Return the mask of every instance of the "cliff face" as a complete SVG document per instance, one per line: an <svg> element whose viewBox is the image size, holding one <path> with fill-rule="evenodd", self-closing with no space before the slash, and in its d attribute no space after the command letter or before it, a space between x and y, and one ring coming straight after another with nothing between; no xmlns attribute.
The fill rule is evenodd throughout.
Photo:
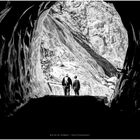
<svg viewBox="0 0 140 140"><path fill-rule="evenodd" d="M58 2L54 5L48 10L48 14L43 18L41 26L41 32L38 38L38 48L39 52L38 57L39 69L43 72L42 76L45 78L43 89L44 89L44 93L37 96L43 96L44 94L55 95L64 95L63 90L61 84L62 79L67 72L72 79L76 74L81 83L80 95L106 96L110 98L114 91L115 85L117 78L116 79L117 72L116 68L122 68L127 48L128 39L127 32L124 27L121 20L120 16L112 5L101 1L99 2L87 2L83 1L75 2L66 1L64 2ZM49 83L49 89L48 87L49 92L46 92L46 88ZM73 91L71 89L71 95L74 95ZM110 80L114 78L113 82Z"/></svg>

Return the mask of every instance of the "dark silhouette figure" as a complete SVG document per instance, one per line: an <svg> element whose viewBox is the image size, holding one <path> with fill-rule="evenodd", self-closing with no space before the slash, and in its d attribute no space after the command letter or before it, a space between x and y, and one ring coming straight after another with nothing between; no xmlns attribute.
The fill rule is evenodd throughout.
<svg viewBox="0 0 140 140"><path fill-rule="evenodd" d="M68 95L70 95L70 86L72 86L72 81L70 77L69 77L67 73L66 75L63 79L62 81L62 85L64 90L64 94L67 96Z"/></svg>
<svg viewBox="0 0 140 140"><path fill-rule="evenodd" d="M77 76L74 77L75 79L72 85L73 89L74 89L75 95L79 95L80 86L80 82L77 78Z"/></svg>

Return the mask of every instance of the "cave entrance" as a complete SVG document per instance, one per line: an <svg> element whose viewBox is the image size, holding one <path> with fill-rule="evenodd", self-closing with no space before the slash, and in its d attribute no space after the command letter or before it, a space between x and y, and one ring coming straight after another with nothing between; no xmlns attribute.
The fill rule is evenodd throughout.
<svg viewBox="0 0 140 140"><path fill-rule="evenodd" d="M33 96L41 97L45 95L54 95L64 96L64 93L62 85L62 80L67 72L72 80L73 81L76 74L79 80L80 80L81 86L79 93L80 93L80 96L102 96L106 97L110 101L114 93L116 84L118 79L117 74L118 73L117 68L123 68L123 65L128 45L128 37L127 32L122 23L121 19L118 19L119 15L115 16L111 15L107 12L109 19L102 13L98 11L99 7L97 3L97 8L86 9L89 15L81 20L85 20L89 23L84 28L90 31L86 34L80 30L79 21L75 21L76 26L73 26L73 21L72 17L64 19L65 15L73 13L65 13L65 10L61 13L57 12L53 12L57 9L58 11L60 7L55 6L52 8L54 11L50 10L49 13L43 17L40 27L40 32L38 39L36 40L38 47L34 56L37 60L34 68L35 72L33 73L35 86L33 86ZM73 89L70 89L70 95L73 96L74 94ZM95 16L92 20L92 13L95 12ZM117 10L113 9L115 13ZM81 12L83 10L81 6ZM80 13L80 7L78 11ZM104 17L103 19L100 17ZM71 23L71 25L68 24Z"/></svg>

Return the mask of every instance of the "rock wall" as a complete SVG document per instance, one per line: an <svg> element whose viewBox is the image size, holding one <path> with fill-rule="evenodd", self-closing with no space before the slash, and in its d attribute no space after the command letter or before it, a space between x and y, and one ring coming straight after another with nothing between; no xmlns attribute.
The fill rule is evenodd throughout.
<svg viewBox="0 0 140 140"><path fill-rule="evenodd" d="M121 70L121 75L119 80L118 81L116 86L114 99L112 101L112 109L119 111L124 111L130 113L137 113L139 112L140 104L139 96L140 96L139 92L140 90L139 85L140 79L139 81L140 77L139 70L140 72L139 61L140 59L139 54L140 50L139 33L139 28L134 27L132 24L129 24L129 45L127 52L125 61L124 62L124 66L122 72Z"/></svg>
<svg viewBox="0 0 140 140"><path fill-rule="evenodd" d="M45 87L49 84L51 88L51 92L45 94L56 95L64 95L63 90L61 84L62 79L67 72L73 80L74 75L77 75L81 83L80 95L106 96L110 98L114 91L115 85L117 78L116 79L117 72L116 68L122 68L125 57L126 52L128 45L128 38L126 29L124 27L120 17L113 5L102 1L95 2L95 1L65 1L61 2L58 2L51 7L43 18L41 25L41 32L39 35L38 47L40 51L39 56L40 69L42 70L45 81L43 87ZM115 81L108 83L111 77L115 78ZM71 95L73 95L73 91L71 90Z"/></svg>

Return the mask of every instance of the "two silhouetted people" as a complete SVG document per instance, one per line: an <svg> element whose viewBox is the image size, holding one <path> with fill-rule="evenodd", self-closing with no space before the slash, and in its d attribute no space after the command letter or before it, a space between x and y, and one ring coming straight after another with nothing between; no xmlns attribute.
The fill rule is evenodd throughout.
<svg viewBox="0 0 140 140"><path fill-rule="evenodd" d="M66 74L66 76L63 78L62 83L62 84L64 91L65 96L70 95L70 87L72 87L75 93L75 95L79 95L80 86L80 82L81 81L77 80L77 76L74 77L75 79L73 83L72 82L71 78L68 76L68 74Z"/></svg>

